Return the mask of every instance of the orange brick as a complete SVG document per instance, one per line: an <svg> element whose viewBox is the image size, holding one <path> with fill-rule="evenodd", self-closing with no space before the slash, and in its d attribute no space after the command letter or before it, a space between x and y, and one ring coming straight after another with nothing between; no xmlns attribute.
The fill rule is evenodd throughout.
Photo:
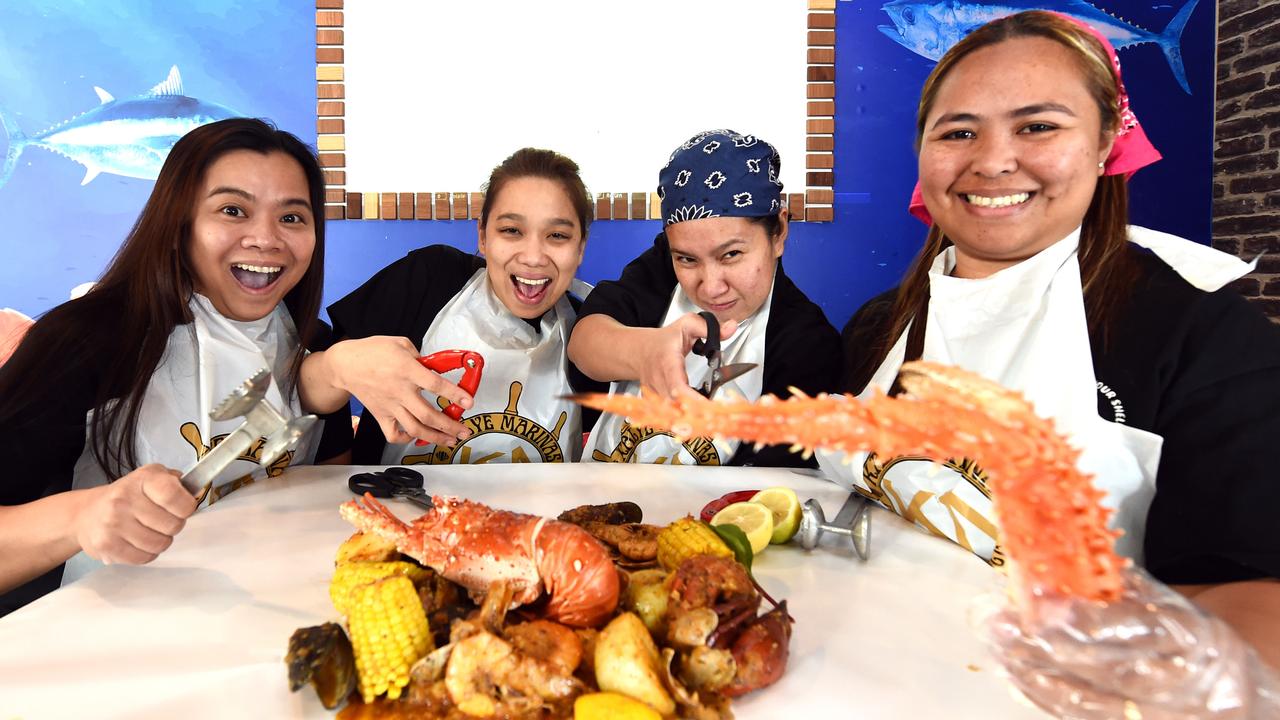
<svg viewBox="0 0 1280 720"><path fill-rule="evenodd" d="M807 54L807 59L810 64L835 64L835 47L813 47L808 49Z"/></svg>
<svg viewBox="0 0 1280 720"><path fill-rule="evenodd" d="M397 195L393 192L379 193L380 217L387 220L396 219L397 215Z"/></svg>
<svg viewBox="0 0 1280 720"><path fill-rule="evenodd" d="M829 207L806 207L805 214L805 220L813 222L828 222L833 221L833 208Z"/></svg>
<svg viewBox="0 0 1280 720"><path fill-rule="evenodd" d="M344 41L344 35L342 30L332 29L318 29L316 35L316 44L322 46L343 45Z"/></svg>
<svg viewBox="0 0 1280 720"><path fill-rule="evenodd" d="M834 149L834 138L830 136L815 136L806 137L806 150L820 152L832 152Z"/></svg>
<svg viewBox="0 0 1280 720"><path fill-rule="evenodd" d="M808 33L808 44L810 47L819 46L827 46L834 47L835 43L835 32L832 30L810 30Z"/></svg>
<svg viewBox="0 0 1280 720"><path fill-rule="evenodd" d="M833 82L835 79L835 70L834 66L811 66L807 68L807 79L811 82Z"/></svg>
<svg viewBox="0 0 1280 720"><path fill-rule="evenodd" d="M833 117L835 114L835 105L834 100L816 100L808 102L808 117Z"/></svg>
<svg viewBox="0 0 1280 720"><path fill-rule="evenodd" d="M787 195L788 209L790 215L793 220L802 220L804 216L803 214L804 206L804 197L802 193L792 193Z"/></svg>
<svg viewBox="0 0 1280 720"><path fill-rule="evenodd" d="M435 192L433 217L437 220L447 220L451 217L450 194L445 192Z"/></svg>
<svg viewBox="0 0 1280 720"><path fill-rule="evenodd" d="M327 28L334 27L343 27L343 13L336 11L316 11L316 23L317 27Z"/></svg>
<svg viewBox="0 0 1280 720"><path fill-rule="evenodd" d="M317 98L322 99L339 99L345 97L345 87L343 83L317 83Z"/></svg>
<svg viewBox="0 0 1280 720"><path fill-rule="evenodd" d="M597 220L606 220L613 219L611 197L606 193L598 193L596 200L596 209L595 216Z"/></svg>
<svg viewBox="0 0 1280 720"><path fill-rule="evenodd" d="M829 205L833 203L833 190L829 189L811 188L806 191L805 195L807 204L814 205Z"/></svg>
<svg viewBox="0 0 1280 720"><path fill-rule="evenodd" d="M345 185L345 171L323 170L324 181L327 186L340 186Z"/></svg>
<svg viewBox="0 0 1280 720"><path fill-rule="evenodd" d="M834 129L835 123L834 119L809 119L806 123L806 130L807 134L834 134Z"/></svg>
<svg viewBox="0 0 1280 720"><path fill-rule="evenodd" d="M317 116L338 117L345 116L345 103L341 101L322 101L317 103Z"/></svg>
<svg viewBox="0 0 1280 720"><path fill-rule="evenodd" d="M452 217L456 220L464 220L468 218L468 194L463 192L458 192L453 194L453 212Z"/></svg>
<svg viewBox="0 0 1280 720"><path fill-rule="evenodd" d="M326 188L325 193L325 203L344 203L346 194L344 190L340 188Z"/></svg>
<svg viewBox="0 0 1280 720"><path fill-rule="evenodd" d="M410 220L414 219L414 193L398 193L397 201L398 205L398 212L397 217L401 220Z"/></svg>
<svg viewBox="0 0 1280 720"><path fill-rule="evenodd" d="M822 154L811 154L807 155L807 160L806 169L829 169L833 168L834 159L834 155L830 153L824 153Z"/></svg>
<svg viewBox="0 0 1280 720"><path fill-rule="evenodd" d="M344 49L340 47L327 46L329 47L317 47L316 54L316 62L319 64L342 64L344 61Z"/></svg>
<svg viewBox="0 0 1280 720"><path fill-rule="evenodd" d="M837 26L835 25L836 17L834 12L821 12L817 13L810 13L808 16L808 27L814 29L833 29Z"/></svg>
<svg viewBox="0 0 1280 720"><path fill-rule="evenodd" d="M361 193L347 193L347 198L346 202L347 208L347 217L351 219L361 219L363 216L363 199Z"/></svg>
<svg viewBox="0 0 1280 720"><path fill-rule="evenodd" d="M627 193L614 193L612 196L612 218L617 219L624 220L628 218L627 197Z"/></svg>
<svg viewBox="0 0 1280 720"><path fill-rule="evenodd" d="M345 153L319 153L319 163L322 168L341 167L345 167Z"/></svg>
<svg viewBox="0 0 1280 720"><path fill-rule="evenodd" d="M631 194L631 202L630 215L631 219L642 219L646 218L647 210L647 193L641 192L635 192Z"/></svg>
<svg viewBox="0 0 1280 720"><path fill-rule="evenodd" d="M341 205L325 205L325 220L340 220L345 218L345 207Z"/></svg>
<svg viewBox="0 0 1280 720"><path fill-rule="evenodd" d="M430 193L415 193L415 211L414 218L418 220L427 220L431 219L432 204L432 198Z"/></svg>
<svg viewBox="0 0 1280 720"><path fill-rule="evenodd" d="M824 83L809 83L807 86L807 98L835 98L835 88L834 83L826 82Z"/></svg>
<svg viewBox="0 0 1280 720"><path fill-rule="evenodd" d="M815 172L806 172L806 184L811 187L832 187L834 184L834 173L829 171L819 171Z"/></svg>
<svg viewBox="0 0 1280 720"><path fill-rule="evenodd" d="M316 5L317 9L343 9L343 0L316 0Z"/></svg>
<svg viewBox="0 0 1280 720"><path fill-rule="evenodd" d="M484 200L484 193L478 192L472 192L469 197L470 209L470 219L478 220L480 218Z"/></svg>
<svg viewBox="0 0 1280 720"><path fill-rule="evenodd" d="M317 133L322 134L343 134L345 131L345 123L343 119L339 118L322 118L317 120Z"/></svg>

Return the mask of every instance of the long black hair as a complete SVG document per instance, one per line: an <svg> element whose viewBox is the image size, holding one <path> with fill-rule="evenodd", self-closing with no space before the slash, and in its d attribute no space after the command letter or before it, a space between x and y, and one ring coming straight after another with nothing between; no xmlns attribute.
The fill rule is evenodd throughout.
<svg viewBox="0 0 1280 720"><path fill-rule="evenodd" d="M70 374L89 372L96 376L93 418L88 438L94 457L111 478L118 478L138 466L134 442L143 397L173 330L194 320L188 305L193 291L193 274L188 256L194 212L207 170L223 155L242 149L265 154L283 152L297 161L306 175L315 231L315 246L309 268L283 299L302 341L282 386L294 393L304 349L316 331L323 284L324 246L324 180L314 152L296 137L259 119L237 118L210 123L190 131L172 147L148 200L129 235L95 286L84 296L53 308L34 324L7 363L0 367L0 428L19 423L41 409L34 406L64 387L82 385L71 381ZM103 338L103 328L109 328L112 351L106 352L90 338Z"/></svg>

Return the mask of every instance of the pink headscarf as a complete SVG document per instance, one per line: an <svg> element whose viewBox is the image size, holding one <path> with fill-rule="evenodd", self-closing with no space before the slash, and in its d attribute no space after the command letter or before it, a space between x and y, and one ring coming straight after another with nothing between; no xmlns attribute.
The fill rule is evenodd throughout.
<svg viewBox="0 0 1280 720"><path fill-rule="evenodd" d="M1104 175L1124 175L1127 181L1137 170L1161 159L1161 155L1150 142L1130 106L1130 101L1122 79L1120 61L1112 44L1095 28L1070 16L1059 13L1053 13L1072 22L1090 32L1105 48L1114 68L1118 94L1120 128L1104 166ZM924 203L920 185L917 180L908 207L909 212L927 225L932 224L932 218Z"/></svg>

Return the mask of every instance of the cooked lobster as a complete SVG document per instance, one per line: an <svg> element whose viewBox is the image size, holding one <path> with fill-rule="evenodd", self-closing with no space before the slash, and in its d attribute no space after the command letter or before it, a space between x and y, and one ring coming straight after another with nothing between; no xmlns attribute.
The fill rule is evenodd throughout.
<svg viewBox="0 0 1280 720"><path fill-rule="evenodd" d="M351 500L339 507L343 518L361 530L394 542L399 550L473 592L485 592L495 581L506 580L512 584L514 605L530 604L546 593L545 617L571 626L584 627L598 625L616 609L620 590L618 573L606 548L581 527L541 517L500 510L470 500L435 496L433 508L411 523L405 523L367 493L362 500Z"/></svg>

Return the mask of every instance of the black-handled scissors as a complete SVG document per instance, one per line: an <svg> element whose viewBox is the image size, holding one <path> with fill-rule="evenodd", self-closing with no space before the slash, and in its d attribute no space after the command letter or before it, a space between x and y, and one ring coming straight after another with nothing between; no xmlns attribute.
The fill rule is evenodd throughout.
<svg viewBox="0 0 1280 720"><path fill-rule="evenodd" d="M693 388L705 397L709 398L723 385L757 367L755 363L739 363L724 365L721 351L720 324L713 312L703 311L698 314L706 321L708 330L705 342L701 339L696 340L692 348L693 353L707 358L711 371L706 380L701 386Z"/></svg>
<svg viewBox="0 0 1280 720"><path fill-rule="evenodd" d="M422 474L410 469L401 467L390 467L383 471L361 473L351 476L348 481L349 489L357 495L369 494L379 498L402 497L428 509L433 508L432 497L423 490L424 480Z"/></svg>

